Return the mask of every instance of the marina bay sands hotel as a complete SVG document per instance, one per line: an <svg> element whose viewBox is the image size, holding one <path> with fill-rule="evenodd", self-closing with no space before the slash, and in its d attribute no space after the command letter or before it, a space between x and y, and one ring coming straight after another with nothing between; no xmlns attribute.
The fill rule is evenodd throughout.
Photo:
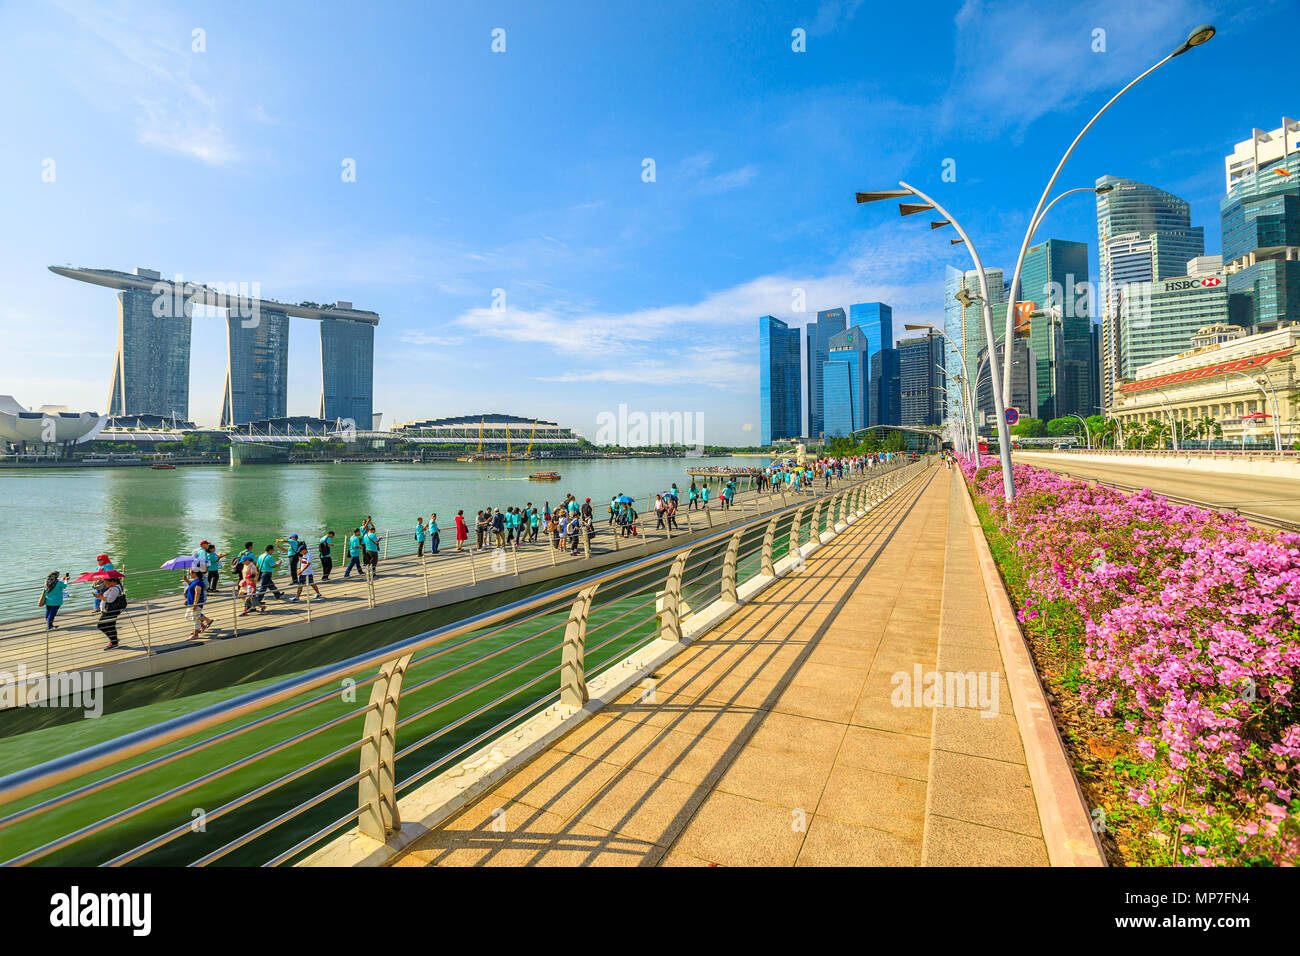
<svg viewBox="0 0 1300 956"><path fill-rule="evenodd" d="M119 328L107 414L111 417L151 415L188 420L189 378L192 310L195 304L227 309L227 369L221 426L231 426L287 416L289 318L302 318L320 321L322 368L320 418L330 420L351 420L360 430L372 427L373 354L374 332L380 318L376 313L352 308L351 302L287 304L249 294L246 289L230 290L190 282L167 280L154 270L137 268L133 274L108 269L79 269L49 266L57 275L118 290Z"/></svg>

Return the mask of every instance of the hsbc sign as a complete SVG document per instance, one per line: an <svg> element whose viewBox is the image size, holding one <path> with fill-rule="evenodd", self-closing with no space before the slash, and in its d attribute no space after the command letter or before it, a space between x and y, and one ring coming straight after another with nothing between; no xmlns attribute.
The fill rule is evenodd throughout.
<svg viewBox="0 0 1300 956"><path fill-rule="evenodd" d="M1161 282L1162 291L1166 293L1191 290L1197 290L1217 287L1222 284L1222 278L1217 276L1207 276L1200 278L1189 277Z"/></svg>

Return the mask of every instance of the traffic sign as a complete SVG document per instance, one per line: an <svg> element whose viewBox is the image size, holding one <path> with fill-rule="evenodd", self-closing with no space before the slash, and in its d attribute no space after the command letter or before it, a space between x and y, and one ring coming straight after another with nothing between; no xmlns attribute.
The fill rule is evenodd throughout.
<svg viewBox="0 0 1300 956"><path fill-rule="evenodd" d="M1009 426L1013 426L1018 423L1020 417L1018 407L1009 406L1005 410L1006 421Z"/></svg>

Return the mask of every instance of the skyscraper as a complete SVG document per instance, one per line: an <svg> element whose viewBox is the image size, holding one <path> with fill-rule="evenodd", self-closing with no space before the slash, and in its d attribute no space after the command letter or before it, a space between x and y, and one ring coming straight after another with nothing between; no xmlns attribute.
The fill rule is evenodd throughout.
<svg viewBox="0 0 1300 956"><path fill-rule="evenodd" d="M1098 179L1096 186L1110 185L1112 190L1097 195L1100 306L1102 311L1102 403L1109 410L1120 361L1118 317L1120 291L1128 282L1161 280L1185 275L1187 261L1204 253L1204 229L1190 225L1190 207L1186 200L1152 186L1132 180L1107 175Z"/></svg>
<svg viewBox="0 0 1300 956"><path fill-rule="evenodd" d="M939 426L945 418L943 406L944 374L940 367L943 363L943 338L935 331L922 336L901 340L896 348L899 354L900 425L918 427Z"/></svg>
<svg viewBox="0 0 1300 956"><path fill-rule="evenodd" d="M979 371L979 355L986 343L984 317L978 271L972 270L964 271L946 266L944 307L945 315L945 330L954 343L965 343L961 353L972 378L986 379L989 374L987 365ZM989 290L995 337L1004 329L1007 290L1001 269L985 268L985 280ZM960 418L965 416L961 384L956 380L963 370L953 348L949 346L944 349L947 374L949 417ZM972 301L970 307L963 307L954 296L963 289L971 296ZM971 395L975 395L978 391L972 382Z"/></svg>
<svg viewBox="0 0 1300 956"><path fill-rule="evenodd" d="M375 327L368 323L337 319L322 319L321 324L322 382L321 419L352 421L357 429L367 429L371 426L373 403L373 360ZM351 303L338 303L343 306Z"/></svg>
<svg viewBox="0 0 1300 956"><path fill-rule="evenodd" d="M824 424L825 437L844 437L867 426L869 411L869 343L865 330L859 327L852 326L831 337L828 349L828 358L822 369Z"/></svg>
<svg viewBox="0 0 1300 956"><path fill-rule="evenodd" d="M897 349L891 347L881 349L872 355L870 361L870 379L868 385L868 396L870 404L868 415L868 426L887 425L897 425L901 424L900 371L900 357Z"/></svg>
<svg viewBox="0 0 1300 956"><path fill-rule="evenodd" d="M1037 394L1040 413L1048 419L1071 414L1087 415L1092 413L1087 379L1091 344L1088 256L1086 243L1050 239L1029 247L1022 271L1021 300L1031 302L1034 307L1031 319L1030 339L1037 363Z"/></svg>
<svg viewBox="0 0 1300 956"><path fill-rule="evenodd" d="M1225 160L1226 195L1220 202L1224 260L1232 321L1259 331L1269 331L1300 320L1300 168L1300 123L1284 117L1281 127L1270 132L1255 130L1251 139L1237 145L1235 152Z"/></svg>
<svg viewBox="0 0 1300 956"><path fill-rule="evenodd" d="M800 438L802 420L800 360L800 332L770 315L759 318L760 367L760 445L770 445L774 440Z"/></svg>
<svg viewBox="0 0 1300 956"><path fill-rule="evenodd" d="M806 331L807 339L807 373L808 437L818 438L824 430L823 397L821 370L827 359L830 337L846 329L844 309L837 308L818 312L817 321L808 324Z"/></svg>
<svg viewBox="0 0 1300 956"><path fill-rule="evenodd" d="M187 420L192 311L192 300L180 296L160 295L149 289L127 288L118 293L118 335L108 405L108 415L113 417L147 414ZM151 270L136 269L136 275L142 280L159 280L159 274Z"/></svg>
<svg viewBox="0 0 1300 956"><path fill-rule="evenodd" d="M244 318L232 311L227 317L228 362L221 420L222 427L285 417L287 413L289 316L263 307L254 317Z"/></svg>

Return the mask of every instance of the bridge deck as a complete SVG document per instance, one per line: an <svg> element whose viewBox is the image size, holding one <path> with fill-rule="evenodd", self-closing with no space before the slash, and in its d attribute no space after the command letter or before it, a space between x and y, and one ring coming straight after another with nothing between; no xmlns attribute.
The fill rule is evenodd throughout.
<svg viewBox="0 0 1300 956"><path fill-rule="evenodd" d="M1016 718L1004 683L996 717L973 708L893 706L894 676L921 670L1005 673L961 500L964 491L956 473L936 467L812 555L805 570L780 580L659 670L652 693L638 688L587 720L397 858L396 865L1046 865L1047 857Z"/></svg>
<svg viewBox="0 0 1300 956"><path fill-rule="evenodd" d="M0 681L13 679L20 671L30 678L40 674L88 668L169 652L207 642L241 638L312 619L327 627L326 618L369 606L366 579L355 572L345 580L346 557L336 557L331 579L322 581L319 561L312 546L315 570L325 600L315 598L308 586L299 602L266 598L266 612L241 616L242 599L236 599L229 573L223 573L218 591L210 595L204 612L215 622L197 641L190 640L194 622L187 616L182 594L134 600L118 620L119 649L106 650L106 637L95 627L99 615L86 607L86 590L74 591L56 619L57 629L47 632L41 617L0 624ZM409 553L380 560L374 584L376 605L424 595L465 590L473 582L556 566L556 576L580 572L586 557L555 549L542 531L536 543L502 553L487 548L472 553L473 529L465 552L455 551L455 526L443 526L440 552L422 562ZM782 495L738 493L732 509L724 510L716 498L707 509L690 510L685 501L678 513L678 530L672 536L718 530L783 506ZM643 504L636 537L619 537L598 512L592 555L626 550L629 559L645 555L647 545L663 545L667 531L656 529L653 508ZM274 578L285 598L293 598L298 588L290 585L286 561ZM412 532L393 532L392 549L415 550ZM346 554L346 546L336 541L335 555ZM797 502L802 496L790 495L783 503ZM821 495L825 489L818 482L812 492Z"/></svg>

